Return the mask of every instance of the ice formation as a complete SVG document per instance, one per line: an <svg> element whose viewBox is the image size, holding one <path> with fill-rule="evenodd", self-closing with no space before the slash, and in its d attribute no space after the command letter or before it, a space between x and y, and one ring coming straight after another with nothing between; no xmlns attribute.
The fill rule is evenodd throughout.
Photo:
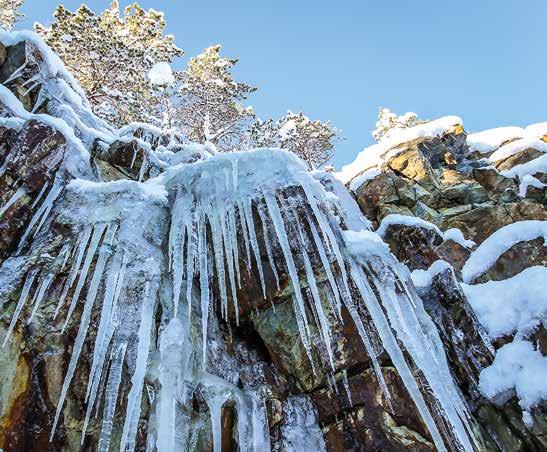
<svg viewBox="0 0 547 452"><path fill-rule="evenodd" d="M30 56L39 51L44 58L27 62L41 66L41 101L49 100L49 115L28 113L8 90L0 86L0 100L21 120L38 119L63 133L69 148L54 180L36 197L34 213L19 244L18 255L30 258L23 274L8 274L8 280L19 278L22 289L3 345L9 341L27 304L32 305L27 321L33 321L54 280L61 280L62 291L53 317L59 317L65 331L74 326L77 332L58 403L51 435L53 439L92 322L97 324L86 394L86 412L81 442L93 415L103 413L98 450L111 450L114 415L126 378L130 379L120 450L134 451L146 376L157 333L159 349L154 358L159 386L148 390L155 412L148 439L150 450L182 450L195 440L185 407L198 387L209 407L215 452L221 449L220 415L225 403L235 403L239 449L259 452L270 448L264 397L259 391L239 387L213 373L208 355L215 338L216 314L239 323L238 297L245 276L256 282L264 299L272 288L267 286L266 272L273 274L276 288L283 273L290 280L294 310L300 337L312 370L332 374L336 371L331 341L332 322L340 322L345 307L355 323L385 395L389 396L371 334L378 335L439 449L473 450L473 436L464 402L451 377L439 334L410 283L409 271L398 264L378 235L367 230L369 222L349 203L353 202L338 182L307 171L305 164L293 155L277 149L215 155L213 148L197 147L199 156L190 163L187 145L180 145L176 152L156 142L159 131L138 125L116 131L92 115L78 85L55 57L33 34L0 35L2 42L11 44L26 40ZM115 141L134 141L145 155L138 181L98 181L89 164L89 149L96 140L107 146ZM287 450L322 450L325 446L308 399L290 398L286 405L289 415L283 433ZM75 245L64 244L55 258L44 261L33 237L52 237L58 224L68 229ZM462 121L452 116L388 139L406 141L411 136L436 136ZM328 296L323 300L316 276L317 271L325 273ZM415 376L405 350L426 381L427 392ZM189 334L197 313L200 325L198 338ZM320 331L321 347L311 339L312 325ZM160 304L163 312L162 324L158 333L155 318ZM156 171L144 183L145 165L152 165ZM23 187L7 202L12 204L25 194ZM365 311L373 321L365 326ZM454 444L446 444L446 437L453 438Z"/></svg>

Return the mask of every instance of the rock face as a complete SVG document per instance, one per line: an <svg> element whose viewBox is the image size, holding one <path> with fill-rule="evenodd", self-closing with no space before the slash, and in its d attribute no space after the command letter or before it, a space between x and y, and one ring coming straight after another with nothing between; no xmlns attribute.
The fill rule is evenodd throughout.
<svg viewBox="0 0 547 452"><path fill-rule="evenodd" d="M277 150L212 156L209 148L170 142L153 130L110 130L85 110L85 99L73 108L75 116L60 116L57 102L64 97L47 80L68 78L63 72L43 74L44 96L23 96L19 86L45 69L34 56L38 49L31 40L0 48L0 77L4 82L26 60L27 66L20 76L0 87L0 328L0 444L2 451L153 450L229 450L432 451L446 446L449 450L544 450L546 430L543 407L533 407L525 424L515 396L495 405L479 388L480 372L492 365L495 350L461 289L461 275L474 247L462 238L442 231L455 227L479 244L505 225L524 220L546 220L545 199L519 197L519 180L505 177L482 161L471 160L461 126L449 134L409 141L385 161L381 173L355 188L355 200L330 174L309 175L295 158ZM544 239L536 238L510 246L481 274L479 282L508 279L528 267L546 265ZM369 224L360 211L377 226L391 213L427 219L431 226L391 223L380 237L366 230ZM415 288L407 270L425 271L441 259L449 263ZM544 343L542 327L533 330L534 342ZM29 112L38 101L45 114L37 117ZM512 159L522 165L527 156ZM174 152L160 152L159 145Z"/></svg>

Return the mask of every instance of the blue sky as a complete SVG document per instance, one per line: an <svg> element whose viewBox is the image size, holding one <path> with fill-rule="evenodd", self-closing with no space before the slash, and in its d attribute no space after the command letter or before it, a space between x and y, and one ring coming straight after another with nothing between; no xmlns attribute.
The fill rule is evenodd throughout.
<svg viewBox="0 0 547 452"><path fill-rule="evenodd" d="M176 42L187 52L183 61L210 45L222 43L225 55L241 59L235 76L260 88L249 100L259 117L281 117L287 110L302 111L314 119L330 120L337 128L342 129L345 140L337 144L334 162L336 168L350 162L363 147L374 142L369 132L374 128L378 107L385 106L400 114L413 110L421 117L432 119L449 113L461 116L468 132L505 125L519 125L547 121L547 26L547 0L463 0L448 2L435 0L343 1L278 0L274 1L232 0L185 1L181 0L140 0L140 5L164 11L169 33L176 35ZM35 20L48 23L58 0L26 0L24 28L29 28ZM104 9L110 1L88 0L87 4L96 11ZM82 1L64 0L64 6L74 10Z"/></svg>

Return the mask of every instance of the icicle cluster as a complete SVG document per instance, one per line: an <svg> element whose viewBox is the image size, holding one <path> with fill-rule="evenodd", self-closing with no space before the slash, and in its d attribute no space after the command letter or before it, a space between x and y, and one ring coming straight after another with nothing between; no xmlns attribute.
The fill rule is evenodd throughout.
<svg viewBox="0 0 547 452"><path fill-rule="evenodd" d="M389 395L367 327L373 327L396 367L439 449L446 450L430 404L426 400L398 342L402 342L431 389L435 400L433 410L448 422L457 443L465 450L472 450L471 434L466 406L452 380L439 336L416 295L410 292L398 264L388 252L359 254L345 246L340 227L326 208L327 196L321 185L308 174L291 155L271 151L259 151L240 154L222 155L201 163L166 172L166 184L173 195L173 204L169 244L169 260L173 283L173 300L175 313L181 301L181 286L187 287L181 302L191 311L194 278L199 281L199 301L201 309L203 360L206 364L208 329L208 321L213 300L213 284L217 285L220 295L220 312L227 318L231 299L237 322L238 308L237 293L241 286L240 256L249 272L255 268L266 298L262 255L267 256L270 269L278 282L280 270L287 274L292 282L294 307L301 339L313 371L315 366L310 333L310 322L315 322L327 351L328 365L334 374L335 367L331 344L330 318L341 321L341 304L347 308L370 356L380 384L389 399ZM313 256L318 256L329 283L331 294L326 307L321 300L312 262ZM364 325L357 301L361 299L374 325ZM303 270L309 291L302 290L299 277ZM283 262L275 261L273 253L283 255ZM372 242L370 250L379 248ZM291 189L301 195L290 195Z"/></svg>

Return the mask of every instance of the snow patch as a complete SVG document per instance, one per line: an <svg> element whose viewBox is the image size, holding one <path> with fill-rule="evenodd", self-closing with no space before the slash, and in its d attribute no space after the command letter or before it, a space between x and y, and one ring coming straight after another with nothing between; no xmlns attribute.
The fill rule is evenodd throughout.
<svg viewBox="0 0 547 452"><path fill-rule="evenodd" d="M547 373L547 357L543 356L540 351L536 350L531 342L517 340L503 346L498 350L493 364L482 371L480 375L479 388L485 396L500 403L505 403L515 392L519 400L519 404L523 410L528 410L543 400L547 398L547 378L544 378Z"/></svg>
<svg viewBox="0 0 547 452"><path fill-rule="evenodd" d="M148 75L150 82L154 85L163 86L168 85L174 82L175 80L170 64L167 62L158 62L149 71Z"/></svg>
<svg viewBox="0 0 547 452"><path fill-rule="evenodd" d="M499 229L487 238L471 255L465 264L462 270L463 281L469 284L492 267L500 256L502 254L513 246L520 242L533 240L540 237L547 241L547 221L531 220L527 220L510 224Z"/></svg>
<svg viewBox="0 0 547 452"><path fill-rule="evenodd" d="M455 130L458 126L461 127L463 123L462 119L456 116L445 116L433 121L418 125L413 127L397 130L379 143L366 148L358 154L357 158L351 163L343 167L336 175L342 182L347 183L361 173L371 168L379 166L383 163L385 154L390 150L396 147L419 138L430 138L442 136Z"/></svg>
<svg viewBox="0 0 547 452"><path fill-rule="evenodd" d="M509 126L485 130L480 132L467 135L467 143L471 152L488 153L497 149L504 143L511 140L519 139L524 137L524 131L521 127Z"/></svg>
<svg viewBox="0 0 547 452"><path fill-rule="evenodd" d="M442 231L435 225L429 222L418 217L412 217L407 215L395 214L388 214L382 221L379 227L376 232L381 238L385 237L388 227L392 225L402 225L406 226L423 228L434 231L442 237L443 235Z"/></svg>
<svg viewBox="0 0 547 452"><path fill-rule="evenodd" d="M533 330L538 324L544 320L547 313L547 299L545 292L544 284L547 279L547 267L535 266L526 269L511 278L501 281L491 281L481 284L474 285L462 284L463 289L478 318L485 328L492 339L517 332L518 336L525 336Z"/></svg>
<svg viewBox="0 0 547 452"><path fill-rule="evenodd" d="M429 287L432 283L433 278L440 273L444 272L447 268L452 270L452 266L444 260L437 260L426 270L417 269L411 272L411 277L413 282L416 287Z"/></svg>

